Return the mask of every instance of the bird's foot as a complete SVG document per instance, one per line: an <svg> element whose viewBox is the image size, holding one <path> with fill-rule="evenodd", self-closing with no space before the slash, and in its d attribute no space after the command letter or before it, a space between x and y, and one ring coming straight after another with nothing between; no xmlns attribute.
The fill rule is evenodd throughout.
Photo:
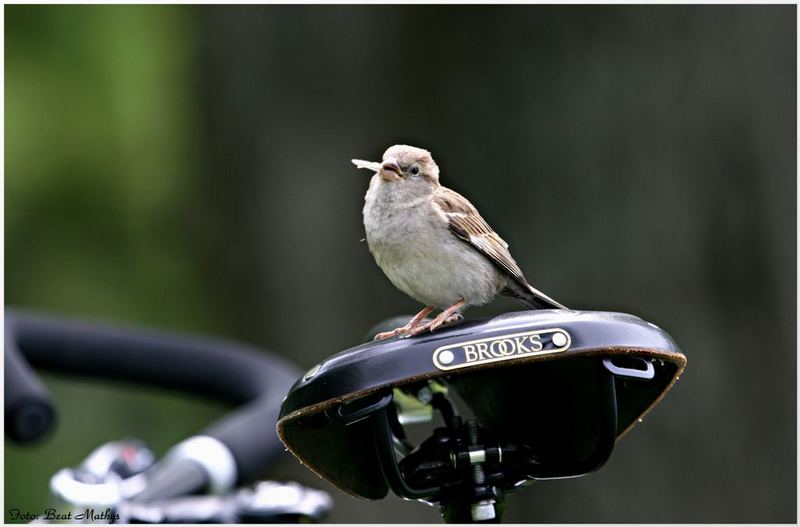
<svg viewBox="0 0 800 527"><path fill-rule="evenodd" d="M463 320L463 315L459 312L455 312L445 318L441 319L436 319L432 322L431 326L430 331L433 331L443 325Z"/></svg>
<svg viewBox="0 0 800 527"><path fill-rule="evenodd" d="M426 306L411 319L406 325L387 332L383 332L376 334L373 340L375 341L388 339L398 335L402 336L407 334L416 328L425 317L433 310L433 306Z"/></svg>
<svg viewBox="0 0 800 527"><path fill-rule="evenodd" d="M412 330L403 335L401 338L408 338L412 337L429 330L433 322L431 321L424 324L418 326Z"/></svg>
<svg viewBox="0 0 800 527"><path fill-rule="evenodd" d="M404 334L402 338L409 338L427 331L433 332L434 331L443 325L463 320L463 316L461 313L457 312L447 314L443 312L433 320L424 324L422 324Z"/></svg>
<svg viewBox="0 0 800 527"><path fill-rule="evenodd" d="M404 325L403 327L394 329L393 331L383 332L376 334L373 340L375 341L384 340L399 335L403 335L408 332L408 331Z"/></svg>

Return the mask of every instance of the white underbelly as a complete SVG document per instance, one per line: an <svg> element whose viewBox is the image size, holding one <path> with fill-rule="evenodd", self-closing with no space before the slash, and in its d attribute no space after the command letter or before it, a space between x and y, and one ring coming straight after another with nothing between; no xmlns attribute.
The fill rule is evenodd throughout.
<svg viewBox="0 0 800 527"><path fill-rule="evenodd" d="M385 224L378 228L367 228L367 243L379 266L397 288L423 304L444 308L464 298L467 305L480 305L491 301L506 284L505 277L493 266L489 260L467 244L453 235L445 225L424 224L424 220L411 216L407 220L390 225Z"/></svg>

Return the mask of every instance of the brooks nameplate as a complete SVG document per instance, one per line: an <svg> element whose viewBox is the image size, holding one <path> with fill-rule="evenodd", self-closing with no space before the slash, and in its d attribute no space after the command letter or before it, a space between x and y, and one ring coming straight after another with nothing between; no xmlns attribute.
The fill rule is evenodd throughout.
<svg viewBox="0 0 800 527"><path fill-rule="evenodd" d="M452 370L478 364L483 364L520 358L527 356L550 354L563 352L570 348L571 338L568 332L560 328L552 328L504 335L443 346L435 350L432 357L434 365L441 370Z"/></svg>

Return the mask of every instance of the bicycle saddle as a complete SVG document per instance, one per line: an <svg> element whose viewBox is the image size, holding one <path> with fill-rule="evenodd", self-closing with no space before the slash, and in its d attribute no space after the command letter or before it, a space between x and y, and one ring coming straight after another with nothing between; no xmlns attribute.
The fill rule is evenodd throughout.
<svg viewBox="0 0 800 527"><path fill-rule="evenodd" d="M467 321L413 338L370 342L336 354L311 369L294 384L283 403L277 427L282 443L308 468L351 495L369 499L383 499L390 488L403 497L441 503L456 496L473 502L473 520L477 520L474 504L493 499L532 480L581 476L597 469L608 459L615 443L661 400L679 377L687 361L669 334L634 315L609 312L542 310L509 313L488 319ZM439 410L445 425L418 446L410 445L402 428L427 408ZM455 394L475 419L462 420L452 400Z"/></svg>

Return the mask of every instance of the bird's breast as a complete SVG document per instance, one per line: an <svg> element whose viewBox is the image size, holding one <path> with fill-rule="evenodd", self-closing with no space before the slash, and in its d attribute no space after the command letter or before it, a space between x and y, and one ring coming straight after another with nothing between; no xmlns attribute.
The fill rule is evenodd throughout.
<svg viewBox="0 0 800 527"><path fill-rule="evenodd" d="M423 303L441 307L449 305L463 297L471 304L480 304L490 300L500 286L498 273L488 260L451 233L445 221L437 214L429 203L411 204L382 199L368 193L364 211L364 221L367 244L377 263L394 285L403 292Z"/></svg>

